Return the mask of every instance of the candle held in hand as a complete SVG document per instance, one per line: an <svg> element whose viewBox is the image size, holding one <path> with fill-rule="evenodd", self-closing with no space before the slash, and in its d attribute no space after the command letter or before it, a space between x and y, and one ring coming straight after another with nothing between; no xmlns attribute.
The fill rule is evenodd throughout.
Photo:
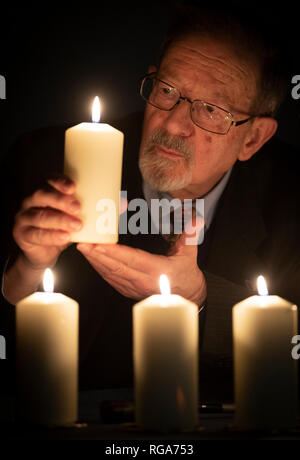
<svg viewBox="0 0 300 460"><path fill-rule="evenodd" d="M198 306L178 295L171 295L168 283L162 276L162 295L154 295L136 304L133 308L135 390L136 423L143 428L162 432L179 432L193 429L197 424L198 380Z"/></svg>
<svg viewBox="0 0 300 460"><path fill-rule="evenodd" d="M297 410L297 372L296 363L291 356L291 339L297 332L297 306L277 296L269 295L263 277L258 277L258 287L260 295L251 297L235 305L233 309L234 374L235 382L236 424L238 428L246 430L267 430L293 428L296 424Z"/></svg>
<svg viewBox="0 0 300 460"><path fill-rule="evenodd" d="M77 420L78 340L78 303L72 299L58 293L53 293L53 278L50 270L46 270L44 277L44 292L37 292L18 302L16 306L16 325L17 365L19 408L20 416L27 421L50 426L63 426L72 424Z"/></svg>
<svg viewBox="0 0 300 460"><path fill-rule="evenodd" d="M100 107L99 98L95 98L92 118L94 123L82 123L67 130L65 134L65 158L64 173L76 183L76 195L81 204L81 216L83 226L81 230L71 235L71 241L87 243L118 243L119 199L121 185L123 149L124 134L107 124L100 123Z"/></svg>

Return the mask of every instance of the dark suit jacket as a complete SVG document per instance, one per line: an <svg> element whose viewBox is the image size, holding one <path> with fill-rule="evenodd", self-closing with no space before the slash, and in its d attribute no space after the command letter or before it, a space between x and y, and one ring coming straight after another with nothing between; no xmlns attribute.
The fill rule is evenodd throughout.
<svg viewBox="0 0 300 460"><path fill-rule="evenodd" d="M300 305L299 275L300 271L300 249L298 239L300 234L298 177L299 173L299 154L289 146L273 139L249 161L236 163L227 186L218 204L214 220L198 252L198 263L206 276L208 291L206 307L200 316L200 396L202 400L232 400L232 308L235 303L255 293L254 282L259 274L263 274L267 279L270 291ZM93 269L73 245L61 255L55 270L57 279L56 290L76 299L80 305L80 388L90 388L127 387L132 385L132 305L137 301L125 298L109 286ZM5 215L9 217L3 229L2 257L4 262L8 252L12 253L15 249L10 237L13 217L23 198L41 186L50 175L63 172L64 135L66 126L38 130L22 137L7 158L3 166L3 190ZM142 122L142 114L134 114L111 124L125 133L124 160L122 190L127 190L129 199L142 197L142 181L137 165L138 152ZM154 253L167 254L169 244L159 235L121 235L119 242ZM13 337L13 309L3 299L2 314L8 336ZM9 345L13 351L14 338Z"/></svg>

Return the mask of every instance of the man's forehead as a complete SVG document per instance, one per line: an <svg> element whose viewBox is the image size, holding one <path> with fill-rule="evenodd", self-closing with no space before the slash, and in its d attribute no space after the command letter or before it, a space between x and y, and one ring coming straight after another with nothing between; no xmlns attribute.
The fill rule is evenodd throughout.
<svg viewBox="0 0 300 460"><path fill-rule="evenodd" d="M192 36L173 42L169 47L161 63L159 71L161 78L165 77L174 78L174 83L181 80L186 89L192 91L195 86L199 90L203 84L203 90L208 89L212 96L221 102L225 102L235 107L238 101L240 107L240 99L243 93L246 105L254 98L256 86L256 72L244 59L239 59L230 47L212 39L208 39Z"/></svg>

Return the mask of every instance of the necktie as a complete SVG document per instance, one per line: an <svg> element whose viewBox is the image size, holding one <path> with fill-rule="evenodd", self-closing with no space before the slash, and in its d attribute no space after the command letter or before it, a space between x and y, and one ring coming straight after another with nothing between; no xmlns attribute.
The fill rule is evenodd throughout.
<svg viewBox="0 0 300 460"><path fill-rule="evenodd" d="M168 241L171 246L175 244L178 239L180 238L185 226L196 214L196 210L194 204L194 202L192 207L188 206L189 207L183 206L181 207L181 211L179 210L173 211L164 219L169 218L170 222L170 233L162 233L162 236Z"/></svg>

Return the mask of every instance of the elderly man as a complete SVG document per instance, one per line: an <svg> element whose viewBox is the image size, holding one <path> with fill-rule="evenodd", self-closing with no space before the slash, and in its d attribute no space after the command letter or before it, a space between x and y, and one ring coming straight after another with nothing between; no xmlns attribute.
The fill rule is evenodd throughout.
<svg viewBox="0 0 300 460"><path fill-rule="evenodd" d="M265 275L273 292L297 302L300 296L298 287L299 265L299 218L297 214L296 157L284 151L278 153L278 144L270 142L262 149L276 132L277 124L274 116L283 96L283 85L276 55L254 34L234 20L228 23L220 14L191 11L171 28L158 66L150 66L141 84L141 95L147 102L140 142L138 136L140 117L135 115L116 126L125 131L124 173L122 189L128 191L128 199L143 197L149 204L152 198L204 199L204 215L205 235L203 244L187 245L185 231L174 243L165 235L123 235L119 245L69 245L70 234L81 227L80 204L76 198L76 184L65 178L48 179L45 172L39 176L49 180L47 187L39 187L32 168L20 195L27 196L19 208L13 228L13 237L18 249L8 264L3 280L3 295L11 305L36 290L46 267L56 267L60 281L59 289L77 299L81 305L80 332L81 383L83 388L132 385L132 349L131 308L135 301L157 292L159 275L166 272L170 280L173 291L199 304L200 338L200 383L201 399L231 399L231 364L232 350L231 309L233 304L253 293L255 279L260 273ZM23 178L26 172L24 153L38 163L38 154L56 149L62 159L64 130L50 132L31 134L22 140L20 158ZM49 172L45 153L41 169ZM53 165L53 171L59 172L59 162Z"/></svg>

